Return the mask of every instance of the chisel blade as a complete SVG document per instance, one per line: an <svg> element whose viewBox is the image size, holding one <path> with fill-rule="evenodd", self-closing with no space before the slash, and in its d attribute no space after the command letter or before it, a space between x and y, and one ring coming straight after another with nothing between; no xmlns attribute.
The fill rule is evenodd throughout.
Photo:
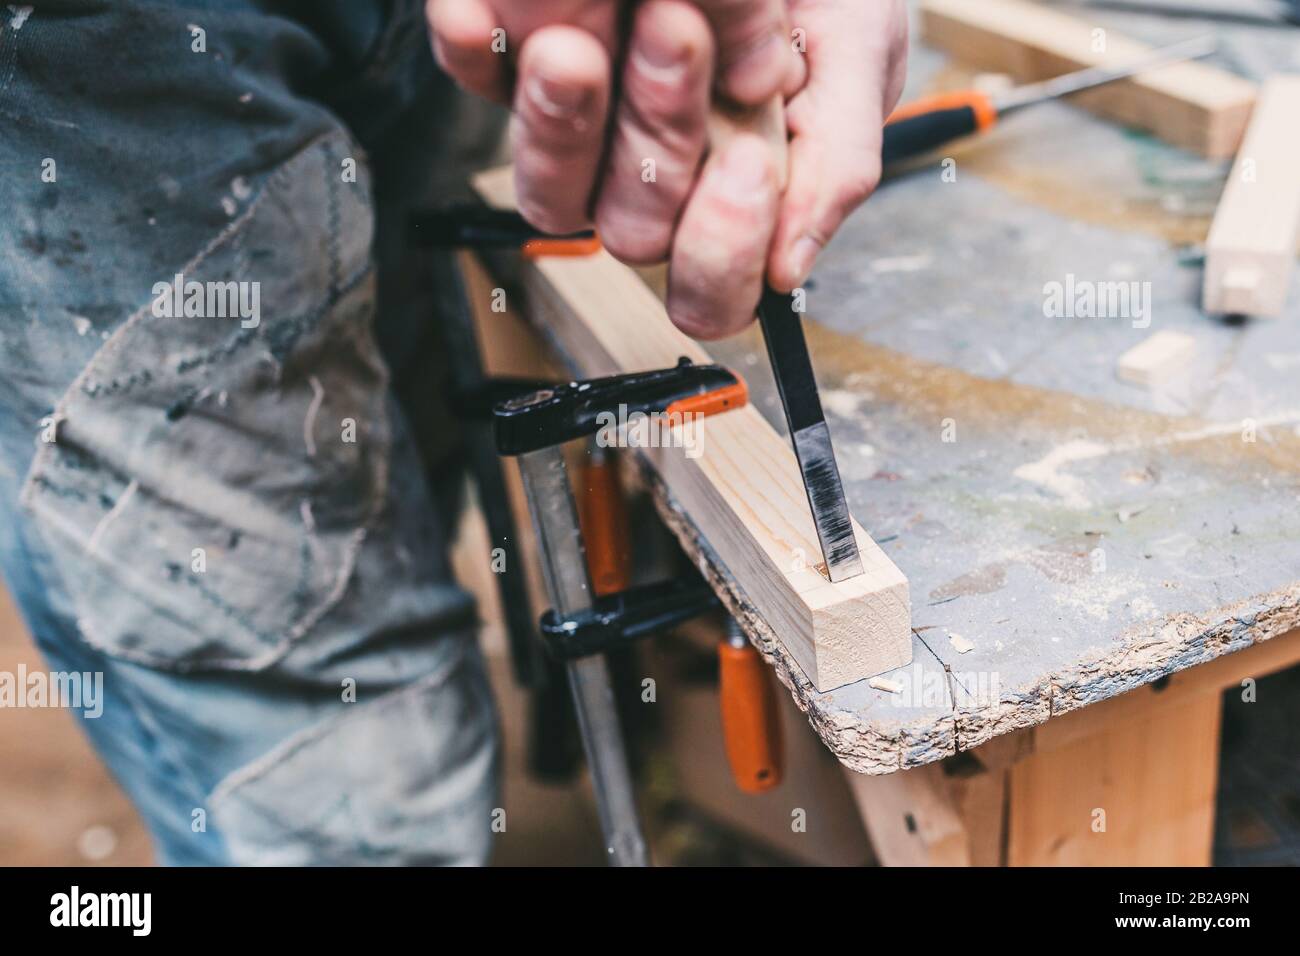
<svg viewBox="0 0 1300 956"><path fill-rule="evenodd" d="M864 572L830 436L820 400L800 316L795 310L793 295L778 293L767 287L760 302L758 313L773 373L780 395L829 578L833 582L849 579Z"/></svg>

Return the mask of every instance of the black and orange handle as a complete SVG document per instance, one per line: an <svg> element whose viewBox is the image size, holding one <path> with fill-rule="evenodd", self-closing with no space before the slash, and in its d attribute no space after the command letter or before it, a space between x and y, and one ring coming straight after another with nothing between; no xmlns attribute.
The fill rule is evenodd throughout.
<svg viewBox="0 0 1300 956"><path fill-rule="evenodd" d="M766 664L759 653L734 626L730 636L719 643L720 687L721 715L725 749L734 780L741 791L748 793L761 793L778 785L782 778L782 742L777 703Z"/></svg>
<svg viewBox="0 0 1300 956"><path fill-rule="evenodd" d="M498 453L509 456L524 454L578 438L600 435L635 414L664 416L670 428L692 419L722 413L747 404L746 384L735 373L719 365L697 365L684 358L675 367L647 372L638 372L553 386L497 404L493 413Z"/></svg>
<svg viewBox="0 0 1300 956"><path fill-rule="evenodd" d="M926 153L959 138L992 129L998 119L998 110L992 98L979 90L962 90L927 96L898 108L887 120L883 136L882 162L885 166Z"/></svg>
<svg viewBox="0 0 1300 956"><path fill-rule="evenodd" d="M427 247L456 247L478 249L505 248L519 249L526 258L589 256L601 250L601 244L594 230L586 230L566 235L551 235L536 229L517 212L468 203L418 213L412 216L408 225L411 241L417 245Z"/></svg>
<svg viewBox="0 0 1300 956"><path fill-rule="evenodd" d="M526 259L533 260L552 257L570 258L590 256L600 251L602 247L598 236L594 234L581 234L571 237L540 237L526 240L522 247L522 254Z"/></svg>
<svg viewBox="0 0 1300 956"><path fill-rule="evenodd" d="M630 586L631 560L628 512L616 456L611 449L598 446L595 442L580 471L579 519L593 591L598 597L626 590Z"/></svg>

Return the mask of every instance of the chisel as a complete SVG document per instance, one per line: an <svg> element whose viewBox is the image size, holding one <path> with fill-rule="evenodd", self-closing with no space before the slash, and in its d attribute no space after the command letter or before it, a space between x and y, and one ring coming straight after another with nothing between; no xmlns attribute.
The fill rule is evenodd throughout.
<svg viewBox="0 0 1300 956"><path fill-rule="evenodd" d="M1162 66L1206 56L1214 52L1218 43L1212 35L1205 35L1152 51L1128 62L1113 66L1094 67L1066 74L1038 83L1018 87L995 96L978 90L958 90L925 97L898 108L888 119L883 134L882 162L885 166L918 156L962 137L989 130L1005 115L1027 107L1130 77Z"/></svg>
<svg viewBox="0 0 1300 956"><path fill-rule="evenodd" d="M826 575L832 583L846 580L864 572L831 440L820 399L800 315L793 295L780 293L765 285L757 311L774 377L782 403L824 561ZM788 172L788 143L782 99L778 96L755 110L740 110L715 104L710 129L711 148L719 151L739 130L757 135L765 140L773 152L780 189L784 190Z"/></svg>

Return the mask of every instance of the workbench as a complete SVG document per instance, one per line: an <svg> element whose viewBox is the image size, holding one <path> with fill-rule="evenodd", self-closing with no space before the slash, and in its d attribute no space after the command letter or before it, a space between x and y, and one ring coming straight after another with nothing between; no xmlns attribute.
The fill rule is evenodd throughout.
<svg viewBox="0 0 1300 956"><path fill-rule="evenodd" d="M1242 685L1300 661L1300 294L1280 320L1227 322L1201 312L1199 251L1228 168L1106 122L1067 104L1054 102L1016 116L992 134L949 149L948 177L936 158L889 178L822 255L808 288L808 336L852 512L911 582L913 663L883 676L894 692L861 681L821 694L777 641L756 641L822 740L847 768L877 854L889 863L1209 863L1223 689ZM1218 63L1254 80L1300 59L1298 31L1222 24ZM1044 310L1053 282L1138 282L1145 306L1124 317L1051 317ZM1120 355L1161 329L1192 336L1196 351L1180 374L1149 389L1120 381L1115 372ZM761 340L756 330L707 349L747 378L753 403L779 431L785 427ZM1169 42L1198 29L1187 21L1098 10L1090 17L1152 43ZM937 53L914 43L906 99L969 79ZM710 546L667 488L658 489L668 521L708 569ZM712 568L725 591L726 568Z"/></svg>

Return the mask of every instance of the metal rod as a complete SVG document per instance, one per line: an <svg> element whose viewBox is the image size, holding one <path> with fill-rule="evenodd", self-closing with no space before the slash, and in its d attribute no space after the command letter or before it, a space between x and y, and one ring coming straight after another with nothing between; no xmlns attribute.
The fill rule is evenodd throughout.
<svg viewBox="0 0 1300 956"><path fill-rule="evenodd" d="M995 104L1000 115L1048 100L1057 98L1146 72L1156 68L1210 55L1217 49L1217 39L1212 35L1206 34L1143 54L1126 62L1083 69L1037 83L1019 87L995 98Z"/></svg>
<svg viewBox="0 0 1300 956"><path fill-rule="evenodd" d="M593 656L570 662L566 667L597 802L599 816L612 866L648 866L648 853L639 823L634 793L607 665L603 656ZM556 446L518 456L525 491L536 528L547 590L557 614L564 619L591 607L592 593L578 518L569 483L562 447Z"/></svg>

